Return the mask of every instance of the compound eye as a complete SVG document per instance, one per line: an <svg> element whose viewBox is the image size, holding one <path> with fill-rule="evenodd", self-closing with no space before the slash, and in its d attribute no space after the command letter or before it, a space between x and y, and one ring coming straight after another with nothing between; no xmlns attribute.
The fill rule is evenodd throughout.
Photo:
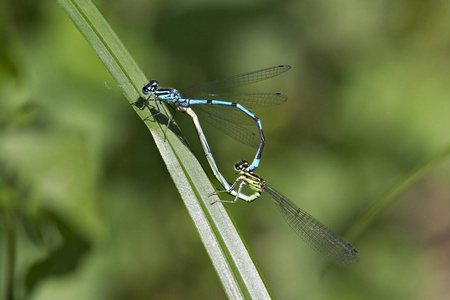
<svg viewBox="0 0 450 300"><path fill-rule="evenodd" d="M147 83L142 89L142 93L146 95L148 95L150 92L150 83Z"/></svg>

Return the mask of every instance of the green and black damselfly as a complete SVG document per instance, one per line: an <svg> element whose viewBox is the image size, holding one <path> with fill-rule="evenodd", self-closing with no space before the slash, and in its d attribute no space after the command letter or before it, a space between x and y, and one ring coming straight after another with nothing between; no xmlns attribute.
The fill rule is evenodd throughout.
<svg viewBox="0 0 450 300"><path fill-rule="evenodd" d="M235 203L239 199L247 202L251 202L257 200L264 192L275 203L286 221L292 228L310 247L333 263L342 267L349 268L356 266L360 259L358 251L348 241L294 204L283 195L271 187L260 177L252 172L247 171L249 164L247 161L241 161L235 164L235 168L240 175L235 182L231 185L227 182L218 169L197 117L195 113L188 107L180 107L177 109L187 114L192 118L208 161L215 176L223 186L226 189L218 192L226 192L236 197L233 201L219 200L221 202L230 202ZM242 193L242 188L247 185L254 193L250 195L246 195ZM234 189L238 186L237 190Z"/></svg>

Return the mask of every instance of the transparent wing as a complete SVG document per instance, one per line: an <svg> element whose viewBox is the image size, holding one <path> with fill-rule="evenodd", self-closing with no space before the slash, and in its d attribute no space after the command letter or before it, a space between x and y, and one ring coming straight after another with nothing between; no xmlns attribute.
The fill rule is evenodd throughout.
<svg viewBox="0 0 450 300"><path fill-rule="evenodd" d="M246 117L241 119L246 121L244 122L253 121L250 125L254 125L252 130L248 128L244 127L240 125L236 122L231 121L228 117L225 119L219 115L216 110L212 109L210 105L194 105L190 107L196 112L199 117L226 134L240 142L244 144L248 145L252 147L258 147L260 144L260 136L255 122L250 118L239 110L235 108L230 107L229 110L233 109L235 112L239 112ZM222 106L220 110L228 108L223 106ZM233 115L237 115L234 112Z"/></svg>
<svg viewBox="0 0 450 300"><path fill-rule="evenodd" d="M193 95L187 94L183 94L184 98L194 99L215 100L219 100L233 102L238 103L249 109L262 108L266 108L283 103L287 100L287 96L281 93L217 93L211 93L207 94L205 93L203 94L197 94Z"/></svg>
<svg viewBox="0 0 450 300"><path fill-rule="evenodd" d="M233 76L223 79L200 84L190 88L182 90L185 94L191 94L191 95L200 91L206 92L243 86L246 85L264 80L274 77L287 71L290 69L290 65L279 65L277 66L271 67L238 75Z"/></svg>
<svg viewBox="0 0 450 300"><path fill-rule="evenodd" d="M192 105L191 108L198 112L202 112L202 116L207 113L211 117L215 118L220 119L229 123L235 123L241 125L251 126L252 125L257 126L255 120L235 107L231 106L215 105Z"/></svg>
<svg viewBox="0 0 450 300"><path fill-rule="evenodd" d="M312 248L317 252L332 262L340 266L348 268L354 267L359 262L360 258L358 251L347 241L342 237L313 217L295 205L282 195L268 185L265 186L265 191L272 199L279 208L281 213L287 222L300 237Z"/></svg>

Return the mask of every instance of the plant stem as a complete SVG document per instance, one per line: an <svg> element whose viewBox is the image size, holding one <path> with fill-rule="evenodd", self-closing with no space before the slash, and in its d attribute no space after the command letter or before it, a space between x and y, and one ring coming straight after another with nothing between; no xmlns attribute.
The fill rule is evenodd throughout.
<svg viewBox="0 0 450 300"><path fill-rule="evenodd" d="M350 240L355 240L367 229L387 206L402 192L411 185L430 169L438 163L450 155L450 146L426 161L420 164L398 182L390 189L370 207L365 212L348 232L345 236Z"/></svg>

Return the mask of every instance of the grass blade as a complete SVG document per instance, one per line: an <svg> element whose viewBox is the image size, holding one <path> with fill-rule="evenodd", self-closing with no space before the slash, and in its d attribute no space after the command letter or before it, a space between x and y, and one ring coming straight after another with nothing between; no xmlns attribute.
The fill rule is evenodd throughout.
<svg viewBox="0 0 450 300"><path fill-rule="evenodd" d="M209 205L214 201L216 196L207 197L214 189L205 173L196 159L190 151L181 135L175 130L169 130L165 142L163 132L164 126L157 122L145 122L151 133L173 180L189 212L221 281L228 297L234 299L250 298L259 299L265 299L270 298L269 292L261 276L252 261L250 256L232 222L221 204ZM145 76L112 29L92 2L87 0L60 0L58 2L95 51L122 90L129 103L135 102L141 95L141 88L147 81ZM142 120L146 117L147 113L133 107Z"/></svg>
<svg viewBox="0 0 450 300"><path fill-rule="evenodd" d="M366 210L358 220L353 225L345 236L349 239L353 241L359 237L377 218L386 208L390 204L391 204L400 193L410 186L430 169L438 163L450 156L450 147L438 153L433 157L419 165L404 177L390 189L370 207Z"/></svg>

